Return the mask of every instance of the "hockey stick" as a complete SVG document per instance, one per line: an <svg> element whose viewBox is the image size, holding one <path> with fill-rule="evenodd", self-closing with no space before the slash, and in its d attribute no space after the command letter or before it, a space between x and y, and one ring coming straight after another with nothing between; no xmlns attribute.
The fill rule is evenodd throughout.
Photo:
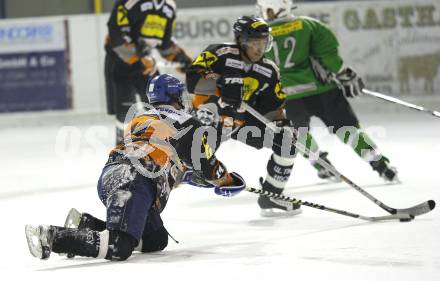
<svg viewBox="0 0 440 281"><path fill-rule="evenodd" d="M435 208L435 201L429 200L412 207L404 209L398 209L390 207L385 204L366 191L346 177L339 172L324 160L318 157L317 160L318 163L329 171L336 177L345 182L353 188L369 199L377 205L391 214L408 214L414 216L422 215L429 212ZM281 133L281 128L277 126L246 103L242 103L242 107L270 129L276 133ZM301 153L310 153L310 151L302 144L296 141L295 146Z"/></svg>
<svg viewBox="0 0 440 281"><path fill-rule="evenodd" d="M401 105L420 111L425 112L434 116L440 118L440 112L431 110L424 108L424 107L409 103L410 102L403 101L394 97L393 97L376 92L367 89L363 89L362 92L367 95L382 99L383 100Z"/></svg>
<svg viewBox="0 0 440 281"><path fill-rule="evenodd" d="M338 214L351 217L373 222L377 221L388 220L399 220L402 222L411 221L414 217L407 213L399 213L390 215L382 216L375 216L371 217L358 214L342 210L329 207L322 205L293 198L267 191L250 187L246 187L245 190L249 192L259 194L271 198L273 198L292 203L293 204L297 204L305 206Z"/></svg>

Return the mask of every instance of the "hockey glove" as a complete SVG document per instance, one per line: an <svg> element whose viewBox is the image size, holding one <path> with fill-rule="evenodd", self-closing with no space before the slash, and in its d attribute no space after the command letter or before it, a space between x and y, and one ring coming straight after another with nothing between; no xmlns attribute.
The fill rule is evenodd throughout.
<svg viewBox="0 0 440 281"><path fill-rule="evenodd" d="M231 176L233 180L233 184L231 185L221 186L217 187L217 185L214 189L214 192L218 195L219 195L227 197L231 197L236 195L245 189L246 186L244 181L242 177L238 174L234 172L233 172L229 175Z"/></svg>
<svg viewBox="0 0 440 281"><path fill-rule="evenodd" d="M214 167L212 171L212 175L210 179L206 179L206 181L212 184L217 187L225 186L234 184L233 183L233 179L227 170L223 163L217 160L217 162Z"/></svg>
<svg viewBox="0 0 440 281"><path fill-rule="evenodd" d="M363 81L352 68L348 67L347 67L337 74L337 79L340 83L342 87L341 90L342 90L345 97L350 98L356 97L362 94L362 90L365 86Z"/></svg>
<svg viewBox="0 0 440 281"><path fill-rule="evenodd" d="M176 70L182 73L186 73L187 69L191 66L193 60L191 56L187 54L187 52L179 46L178 45L174 43L170 48L163 50L158 50L161 54L167 61L181 64L181 67L178 67Z"/></svg>
<svg viewBox="0 0 440 281"><path fill-rule="evenodd" d="M243 80L241 74L237 72L227 72L221 77L217 81L217 86L220 90L220 94L219 105L221 108L230 107L236 110L240 108L242 100L243 92Z"/></svg>

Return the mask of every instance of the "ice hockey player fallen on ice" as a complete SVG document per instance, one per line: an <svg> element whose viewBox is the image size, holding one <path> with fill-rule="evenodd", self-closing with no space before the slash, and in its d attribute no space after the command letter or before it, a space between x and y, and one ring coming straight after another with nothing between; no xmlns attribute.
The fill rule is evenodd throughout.
<svg viewBox="0 0 440 281"><path fill-rule="evenodd" d="M319 21L308 17L292 15L292 0L257 0L257 7L259 14L269 22L274 40L273 48L267 53L268 57L274 60L280 69L282 80L286 93L286 109L287 117L299 131L298 141L308 148L314 156L320 154L317 143L309 132L311 116L319 117L330 129L335 134L346 144L350 145L359 156L369 163L374 170L387 181L397 181L397 170L389 165L389 159L381 154L376 145L361 128L357 117L347 99L360 95L364 86L363 81L352 68L345 66L343 60L339 54L337 38L329 28ZM318 163L311 157L311 162L318 171L318 175L323 178L333 176ZM307 158L312 155L303 155ZM328 161L326 153L325 160Z"/></svg>
<svg viewBox="0 0 440 281"><path fill-rule="evenodd" d="M244 16L237 19L232 27L235 37L235 43L224 43L210 45L197 56L186 74L188 91L194 95L193 101L194 115L207 125L211 124L215 126L219 125L229 129L231 137L258 149L265 147L271 148L273 152L267 164L267 174L264 180L260 178L261 186L265 190L281 194L290 176L294 162L295 152L295 136L287 136L283 133L290 131L291 125L285 116L283 107L285 99L285 94L281 85L278 67L270 60L264 57L264 52L271 48L272 40L269 26L262 18ZM298 204L287 204L277 199L260 196L258 202L263 216L286 215L298 214L301 210ZM240 107L243 101L281 127L287 129L275 135L261 122Z"/></svg>
<svg viewBox="0 0 440 281"><path fill-rule="evenodd" d="M217 194L230 196L241 191L244 187L244 182L238 174L228 172L223 164L216 157L214 153L215 137L212 144L203 125L196 119L183 111L182 100L183 83L173 76L164 74L154 77L149 85L147 92L152 107L142 114L134 117L126 127L124 143L118 145L111 151L98 182L98 196L106 207L106 221L101 221L88 214L82 216L82 226L79 222L81 217L78 213L70 213L65 227L40 225L35 227L30 225L26 225L26 236L30 252L33 256L43 259L49 258L51 252L112 260L126 260L136 250L143 252L161 251L168 245L168 234L163 224L160 214L167 202L170 191L180 183L185 172L191 167L194 175L214 187ZM194 145L200 145L200 150L190 148ZM68 228L76 224L79 228ZM240 188L234 188L237 182ZM197 150L200 154L192 152Z"/></svg>

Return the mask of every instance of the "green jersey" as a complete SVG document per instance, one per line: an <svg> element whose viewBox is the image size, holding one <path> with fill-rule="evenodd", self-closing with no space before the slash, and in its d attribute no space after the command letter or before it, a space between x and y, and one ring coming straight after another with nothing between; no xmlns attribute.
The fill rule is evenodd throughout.
<svg viewBox="0 0 440 281"><path fill-rule="evenodd" d="M315 75L311 64L310 57L314 58L327 70L336 73L342 68L343 61L338 52L338 42L333 32L325 25L317 20L307 17L290 17L271 22L272 32L271 32L274 39L273 48L265 55L269 58L276 62L279 67L282 76L281 80L287 95L287 99L296 99L325 92L330 90L336 88L336 84L325 84L319 81Z"/></svg>

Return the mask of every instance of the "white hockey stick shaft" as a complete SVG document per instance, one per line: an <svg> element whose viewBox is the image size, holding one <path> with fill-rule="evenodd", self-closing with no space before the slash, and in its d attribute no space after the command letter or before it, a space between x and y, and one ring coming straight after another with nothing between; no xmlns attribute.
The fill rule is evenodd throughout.
<svg viewBox="0 0 440 281"><path fill-rule="evenodd" d="M420 111L425 112L434 116L440 118L440 112L431 110L402 100L377 92L366 89L363 89L362 92L367 95L375 97L383 100L401 105Z"/></svg>

